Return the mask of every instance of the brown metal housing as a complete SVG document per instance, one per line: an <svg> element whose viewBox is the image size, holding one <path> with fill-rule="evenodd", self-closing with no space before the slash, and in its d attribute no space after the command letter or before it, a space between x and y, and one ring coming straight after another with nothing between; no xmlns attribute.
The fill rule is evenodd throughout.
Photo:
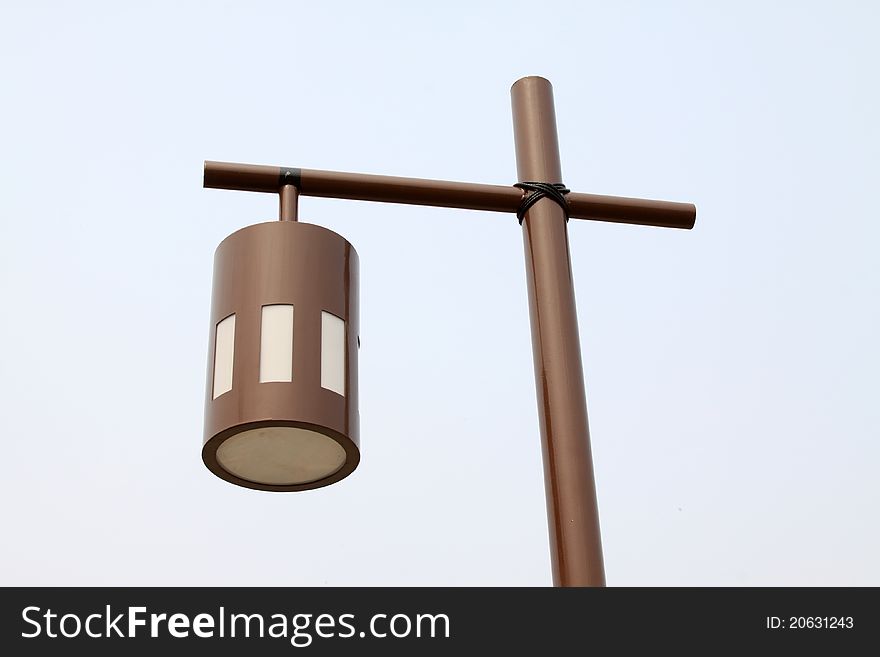
<svg viewBox="0 0 880 657"><path fill-rule="evenodd" d="M352 245L338 234L319 226L292 221L278 221L247 226L226 238L216 249L211 316L203 455L204 462L215 475L241 486L270 491L294 491L322 487L346 477L359 463L358 366L358 256ZM226 439L253 428L282 426L307 429L328 436L340 444L346 452L343 468L323 480L298 485L269 485L243 479L225 470L218 462L216 451ZM276 304L294 305L292 381L260 383L261 307ZM322 310L345 321L345 383L344 396L321 386ZM213 361L217 323L235 313L234 358L231 390L213 399Z"/></svg>

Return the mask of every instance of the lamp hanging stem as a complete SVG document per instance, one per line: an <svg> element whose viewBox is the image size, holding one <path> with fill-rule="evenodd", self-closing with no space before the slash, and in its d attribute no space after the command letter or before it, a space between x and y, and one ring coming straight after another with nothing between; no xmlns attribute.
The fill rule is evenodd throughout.
<svg viewBox="0 0 880 657"><path fill-rule="evenodd" d="M279 221L298 221L298 203L299 191L295 185L291 184L283 184L279 190L279 198L280 202Z"/></svg>

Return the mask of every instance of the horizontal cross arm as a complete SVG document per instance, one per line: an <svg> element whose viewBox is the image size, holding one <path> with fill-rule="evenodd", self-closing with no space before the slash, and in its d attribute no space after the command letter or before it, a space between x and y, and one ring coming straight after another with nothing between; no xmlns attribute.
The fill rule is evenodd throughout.
<svg viewBox="0 0 880 657"><path fill-rule="evenodd" d="M523 190L509 186L444 181L305 169L205 161L204 187L222 189L277 193L284 184L294 184L302 196L323 197L516 213L523 197ZM573 192L566 196L569 218L688 229L693 227L697 211L694 204L598 195Z"/></svg>

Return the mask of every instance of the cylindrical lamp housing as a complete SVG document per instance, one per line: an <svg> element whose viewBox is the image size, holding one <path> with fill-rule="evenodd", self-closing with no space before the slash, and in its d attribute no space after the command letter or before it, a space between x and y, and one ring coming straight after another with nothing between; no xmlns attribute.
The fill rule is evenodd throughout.
<svg viewBox="0 0 880 657"><path fill-rule="evenodd" d="M203 456L206 466L220 478L247 488L272 491L293 491L313 489L339 481L355 469L360 460L357 373L358 334L358 255L350 243L338 234L315 225L291 221L275 221L245 227L223 240L215 252Z"/></svg>

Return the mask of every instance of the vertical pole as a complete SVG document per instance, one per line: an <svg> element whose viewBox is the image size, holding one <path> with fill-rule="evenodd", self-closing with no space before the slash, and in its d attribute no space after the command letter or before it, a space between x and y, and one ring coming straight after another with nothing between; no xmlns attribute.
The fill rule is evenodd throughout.
<svg viewBox="0 0 880 657"><path fill-rule="evenodd" d="M541 434L553 577L555 586L605 586L605 581L598 513L590 446L581 356L565 213L555 202L545 198L533 205L525 215L522 225L524 241L533 353ZM540 77L526 77L517 81L511 89L518 180L557 183L562 181L552 89L550 82Z"/></svg>
<svg viewBox="0 0 880 657"><path fill-rule="evenodd" d="M283 184L279 190L279 204L280 202L279 217L279 221L298 221L298 200L299 192L296 186L292 184Z"/></svg>

